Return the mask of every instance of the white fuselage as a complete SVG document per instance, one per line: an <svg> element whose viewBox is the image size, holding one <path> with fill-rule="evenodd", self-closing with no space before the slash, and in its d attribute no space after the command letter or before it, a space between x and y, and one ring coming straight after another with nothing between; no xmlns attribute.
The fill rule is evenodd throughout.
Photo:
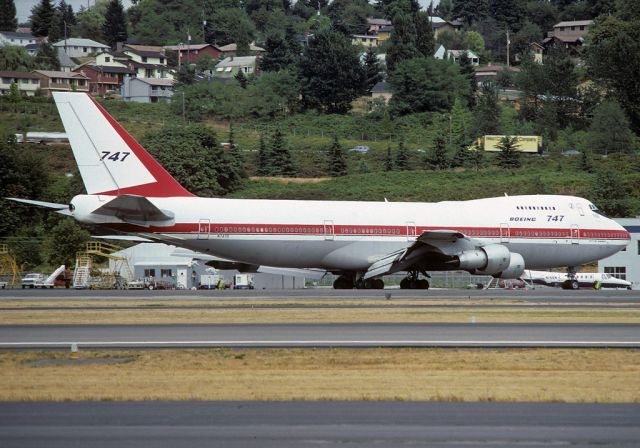
<svg viewBox="0 0 640 448"><path fill-rule="evenodd" d="M372 263L393 252L410 246L422 232L429 230L457 230L479 246L497 243L522 256L528 269L576 266L606 257L622 249L629 242L629 234L617 223L595 212L589 202L578 197L542 195L502 197L456 202L424 203L263 200L200 198L196 197L148 198L158 209L172 211L175 215L174 222L160 226L144 227L123 222L116 218L92 214L91 211L111 200L113 196L84 195L73 198L73 215L81 222L105 225L113 229L135 234L150 235L174 245L232 260L253 264L297 268L319 268L334 271L365 271Z"/></svg>

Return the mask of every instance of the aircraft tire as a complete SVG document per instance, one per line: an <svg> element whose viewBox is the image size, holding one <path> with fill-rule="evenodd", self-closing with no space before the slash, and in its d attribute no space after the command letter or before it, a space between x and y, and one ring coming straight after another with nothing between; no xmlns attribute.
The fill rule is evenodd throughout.
<svg viewBox="0 0 640 448"><path fill-rule="evenodd" d="M579 285L578 281L574 280L572 280L570 285L572 290L576 290L579 289Z"/></svg>
<svg viewBox="0 0 640 448"><path fill-rule="evenodd" d="M406 277L402 279L400 283L400 289L410 289L410 282Z"/></svg>
<svg viewBox="0 0 640 448"><path fill-rule="evenodd" d="M416 281L416 289L419 289L428 290L430 285L429 286L429 282L425 279L420 280Z"/></svg>

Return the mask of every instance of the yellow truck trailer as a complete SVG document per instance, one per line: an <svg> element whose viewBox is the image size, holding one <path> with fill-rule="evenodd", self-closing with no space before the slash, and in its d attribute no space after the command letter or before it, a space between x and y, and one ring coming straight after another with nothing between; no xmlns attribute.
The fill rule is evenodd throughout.
<svg viewBox="0 0 640 448"><path fill-rule="evenodd" d="M542 136L524 136L516 135L508 137L517 137L517 151L528 153L542 153ZM488 152L499 152L500 150L498 146L501 140L506 135L487 135L478 138L477 144L478 148Z"/></svg>

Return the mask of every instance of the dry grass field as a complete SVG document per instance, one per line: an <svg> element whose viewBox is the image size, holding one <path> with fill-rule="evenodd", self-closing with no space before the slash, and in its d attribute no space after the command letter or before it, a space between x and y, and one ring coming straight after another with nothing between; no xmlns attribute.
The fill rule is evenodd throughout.
<svg viewBox="0 0 640 448"><path fill-rule="evenodd" d="M0 352L0 369L3 379L0 383L0 400L328 400L407 400L496 401L611 402L640 402L640 350L497 349L485 350L451 349L199 349L192 350L106 351L81 351L77 360L70 359L68 352Z"/></svg>

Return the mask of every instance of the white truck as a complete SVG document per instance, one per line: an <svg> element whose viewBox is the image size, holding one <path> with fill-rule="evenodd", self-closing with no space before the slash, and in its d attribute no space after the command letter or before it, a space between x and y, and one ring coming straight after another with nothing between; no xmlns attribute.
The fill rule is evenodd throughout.
<svg viewBox="0 0 640 448"><path fill-rule="evenodd" d="M236 274L234 277L233 289L254 289L253 278L250 274Z"/></svg>
<svg viewBox="0 0 640 448"><path fill-rule="evenodd" d="M38 273L29 273L21 279L21 285L22 289L29 288L35 288L37 284L41 284L46 278L44 274Z"/></svg>

